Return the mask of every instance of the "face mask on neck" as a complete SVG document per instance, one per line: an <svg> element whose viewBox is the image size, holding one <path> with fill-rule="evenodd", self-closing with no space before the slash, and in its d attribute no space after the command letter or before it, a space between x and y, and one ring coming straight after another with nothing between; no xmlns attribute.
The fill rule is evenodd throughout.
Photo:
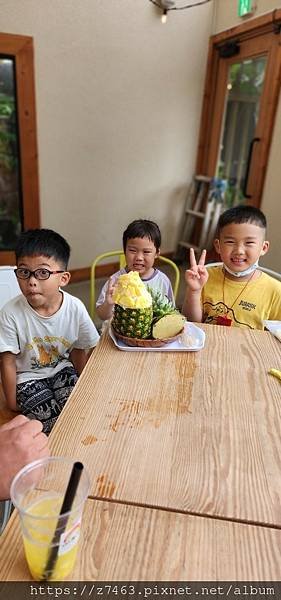
<svg viewBox="0 0 281 600"><path fill-rule="evenodd" d="M223 265L224 268L228 273L237 278L243 277L249 275L258 268L258 261L257 261L247 269L243 271L239 272L235 272L230 269L224 264Z"/></svg>

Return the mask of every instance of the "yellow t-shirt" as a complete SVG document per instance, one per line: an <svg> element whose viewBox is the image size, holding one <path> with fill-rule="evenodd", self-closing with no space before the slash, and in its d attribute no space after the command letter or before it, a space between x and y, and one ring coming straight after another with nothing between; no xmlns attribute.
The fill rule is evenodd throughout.
<svg viewBox="0 0 281 600"><path fill-rule="evenodd" d="M216 324L229 325L254 329L264 329L263 320L281 320L281 282L262 272L258 278L248 283L247 288L244 281L226 279L223 287L224 276L222 266L208 268L209 278L202 291L201 299L203 310L203 322ZM224 321L226 316L231 322Z"/></svg>

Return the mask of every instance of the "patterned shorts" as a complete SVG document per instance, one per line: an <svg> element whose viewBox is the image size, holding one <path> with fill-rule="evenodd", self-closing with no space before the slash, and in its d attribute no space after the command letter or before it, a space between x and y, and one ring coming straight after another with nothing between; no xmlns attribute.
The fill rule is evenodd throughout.
<svg viewBox="0 0 281 600"><path fill-rule="evenodd" d="M67 366L51 378L46 378L39 380L31 380L17 385L17 402L23 414L31 419L37 419L42 422L44 433L49 434L64 406L78 378L77 374L74 367Z"/></svg>

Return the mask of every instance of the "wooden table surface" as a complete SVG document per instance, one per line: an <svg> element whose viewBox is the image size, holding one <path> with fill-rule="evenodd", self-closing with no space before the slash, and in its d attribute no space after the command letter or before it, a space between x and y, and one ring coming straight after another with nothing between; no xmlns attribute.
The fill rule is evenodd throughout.
<svg viewBox="0 0 281 600"><path fill-rule="evenodd" d="M245 522L281 526L281 382L267 373L270 367L280 368L280 343L268 332L204 325L206 336L205 348L198 352L126 352L118 350L106 334L101 341L86 367L51 435L52 454L75 456L85 464L91 475L91 496L151 507L161 507L195 515L213 516Z"/></svg>
<svg viewBox="0 0 281 600"><path fill-rule="evenodd" d="M187 515L156 509L152 509L89 499L86 504L83 522L81 545L75 567L70 577L72 581L209 581L280 581L281 531L271 528ZM14 514L9 525L1 538L0 572L2 581L32 581L25 561L18 516Z"/></svg>

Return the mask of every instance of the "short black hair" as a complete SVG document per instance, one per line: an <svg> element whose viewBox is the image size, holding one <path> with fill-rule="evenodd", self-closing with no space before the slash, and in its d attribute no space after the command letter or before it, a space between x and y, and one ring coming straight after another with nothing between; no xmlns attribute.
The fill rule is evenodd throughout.
<svg viewBox="0 0 281 600"><path fill-rule="evenodd" d="M124 252L126 252L127 240L135 238L147 238L154 243L156 250L159 251L161 244L161 234L160 230L158 226L155 222L149 220L143 219L138 219L130 223L126 229L123 234L123 246Z"/></svg>
<svg viewBox="0 0 281 600"><path fill-rule="evenodd" d="M259 209L253 206L247 205L238 205L227 210L221 214L218 222L217 231L217 236L219 236L220 231L226 226L232 223L236 224L249 223L255 224L265 230L266 230L267 224L266 218L263 212Z"/></svg>
<svg viewBox="0 0 281 600"><path fill-rule="evenodd" d="M16 245L15 251L17 263L18 263L19 259L25 256L37 256L41 255L49 258L53 258L63 265L64 269L67 268L70 255L70 247L67 241L58 233L50 229L30 229L23 232L20 236Z"/></svg>

